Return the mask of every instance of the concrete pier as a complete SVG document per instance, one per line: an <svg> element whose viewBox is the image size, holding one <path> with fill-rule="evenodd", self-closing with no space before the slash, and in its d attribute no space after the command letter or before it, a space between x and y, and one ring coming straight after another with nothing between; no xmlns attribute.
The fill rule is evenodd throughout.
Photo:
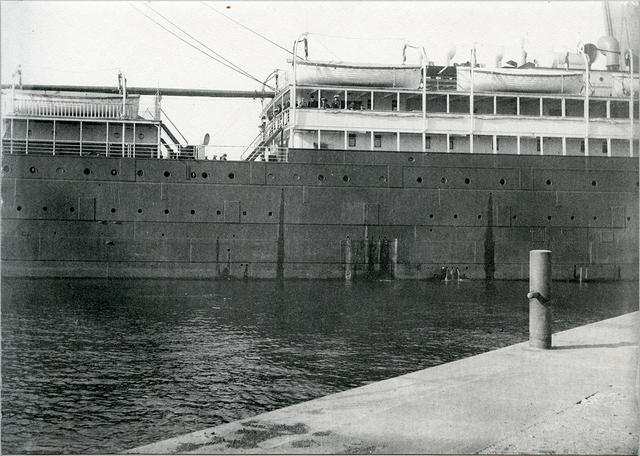
<svg viewBox="0 0 640 456"><path fill-rule="evenodd" d="M346 391L242 420L133 449L131 453L405 453L418 453L637 454L640 422L636 384L640 314L635 312L553 335L553 349L541 351L530 348L527 342Z"/></svg>

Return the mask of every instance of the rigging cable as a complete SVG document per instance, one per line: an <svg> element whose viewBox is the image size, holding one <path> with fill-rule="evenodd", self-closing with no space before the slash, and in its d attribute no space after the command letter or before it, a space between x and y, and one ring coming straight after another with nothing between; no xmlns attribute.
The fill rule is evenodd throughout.
<svg viewBox="0 0 640 456"><path fill-rule="evenodd" d="M201 4L210 9L210 10L223 17L258 36L293 56L293 52L287 49L275 42L265 36L246 26L234 19L222 13L214 8L210 5L204 2L200 2Z"/></svg>
<svg viewBox="0 0 640 456"><path fill-rule="evenodd" d="M163 115L164 113L164 115L169 122L175 129L185 142L185 144L189 144L189 142L186 138L171 119L161 107L160 110Z"/></svg>
<svg viewBox="0 0 640 456"><path fill-rule="evenodd" d="M220 54L192 35L190 34L174 22L156 10L148 4L144 5L167 22L175 27L190 38L199 44L218 57L226 62L233 67L239 72L245 76L252 77L252 75Z"/></svg>
<svg viewBox="0 0 640 456"><path fill-rule="evenodd" d="M210 58L226 67L243 75L257 82L262 86L264 86L272 90L276 90L274 88L266 84L254 77L249 74L242 73L235 68L203 50L196 46L166 27L150 16L143 11L139 9L129 2L129 6L130 6L153 22L157 25L183 42L193 48Z"/></svg>

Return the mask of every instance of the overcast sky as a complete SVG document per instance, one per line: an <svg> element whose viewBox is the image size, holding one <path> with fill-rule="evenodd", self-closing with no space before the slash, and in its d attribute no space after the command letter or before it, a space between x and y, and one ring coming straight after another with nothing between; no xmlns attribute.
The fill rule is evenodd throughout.
<svg viewBox="0 0 640 456"><path fill-rule="evenodd" d="M117 85L117 71L123 70L130 86L148 86L225 89L259 89L258 83L224 67L190 47L156 25L137 10L141 10L161 21L149 7L167 17L214 50L262 81L274 68L286 66L287 53L223 17L228 16L290 50L297 35L310 31L309 58L364 62L399 63L403 40L425 46L429 60L442 64L449 49L456 48L455 61L467 61L470 47L476 42L479 60L490 63L499 47L503 46L505 60L517 57L521 39L525 39L527 51L542 60L552 51L575 50L579 42L596 42L604 33L601 2L342 2L248 2L244 1L216 2L140 2L108 1L99 2L1 1L2 82L9 82L18 64L22 65L24 83ZM257 133L260 103L256 100L182 98L164 98L164 108L190 142L199 142L205 132L211 132L213 144L241 145L249 143ZM600 58L595 67L602 65L604 59Z"/></svg>

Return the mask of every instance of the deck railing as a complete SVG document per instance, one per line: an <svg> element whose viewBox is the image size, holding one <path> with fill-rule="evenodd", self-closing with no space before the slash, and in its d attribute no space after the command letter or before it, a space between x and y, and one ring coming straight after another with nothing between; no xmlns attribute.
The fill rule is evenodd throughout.
<svg viewBox="0 0 640 456"><path fill-rule="evenodd" d="M449 78L427 78L426 83L426 89L429 91L457 91L457 80Z"/></svg>
<svg viewBox="0 0 640 456"><path fill-rule="evenodd" d="M75 141L31 140L3 138L0 150L2 155L75 156L141 158L174 159L227 160L242 160L242 152L248 147L244 146L210 145L168 144L161 144L159 149L157 144L139 144L115 142ZM256 153L254 158L258 161L288 161L288 148L282 147L259 147L254 149Z"/></svg>
<svg viewBox="0 0 640 456"><path fill-rule="evenodd" d="M270 120L266 124L264 128L264 137L269 138L280 129L284 127L289 124L290 118L290 109L288 108L277 114Z"/></svg>
<svg viewBox="0 0 640 456"><path fill-rule="evenodd" d="M124 102L117 98L99 99L91 98L85 99L79 98L62 100L52 97L8 93L3 93L5 97L5 103L3 109L3 115L25 116L32 117L56 117L79 118L118 119L133 119L138 117L139 105L139 97L130 97Z"/></svg>

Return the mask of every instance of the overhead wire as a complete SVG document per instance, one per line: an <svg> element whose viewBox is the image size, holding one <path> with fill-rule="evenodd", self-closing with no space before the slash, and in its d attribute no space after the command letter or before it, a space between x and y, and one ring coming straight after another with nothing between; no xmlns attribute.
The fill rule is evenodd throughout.
<svg viewBox="0 0 640 456"><path fill-rule="evenodd" d="M200 48L182 37L170 29L159 22L155 19L136 7L129 1L129 6L130 6L141 14L172 35L189 46L208 57L226 67L247 77L272 90L276 90L274 88L266 84L255 77L247 73L246 74L242 72L230 65Z"/></svg>
<svg viewBox="0 0 640 456"><path fill-rule="evenodd" d="M237 71L246 76L253 77L250 73L232 62L219 53L214 50L210 47L189 33L177 24L156 10L150 5L147 3L145 6L186 35L215 55L226 62L237 70Z"/></svg>
<svg viewBox="0 0 640 456"><path fill-rule="evenodd" d="M232 18L224 14L205 2L199 2L203 5L215 13L256 35L272 44L284 51L292 55L293 55L293 51L289 50L277 43L265 36L247 26Z"/></svg>

